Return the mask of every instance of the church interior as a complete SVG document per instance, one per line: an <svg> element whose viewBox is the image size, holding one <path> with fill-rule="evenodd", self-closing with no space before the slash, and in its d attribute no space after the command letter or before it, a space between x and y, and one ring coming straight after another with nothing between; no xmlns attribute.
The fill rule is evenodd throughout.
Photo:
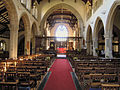
<svg viewBox="0 0 120 90"><path fill-rule="evenodd" d="M120 0L0 0L0 90L120 90L120 35Z"/></svg>

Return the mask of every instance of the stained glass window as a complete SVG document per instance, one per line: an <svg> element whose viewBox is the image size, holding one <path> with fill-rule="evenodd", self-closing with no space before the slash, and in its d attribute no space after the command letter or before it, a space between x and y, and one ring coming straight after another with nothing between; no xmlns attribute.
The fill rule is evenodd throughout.
<svg viewBox="0 0 120 90"><path fill-rule="evenodd" d="M59 25L56 30L55 34L57 42L58 41L66 41L68 36L68 30L65 25Z"/></svg>

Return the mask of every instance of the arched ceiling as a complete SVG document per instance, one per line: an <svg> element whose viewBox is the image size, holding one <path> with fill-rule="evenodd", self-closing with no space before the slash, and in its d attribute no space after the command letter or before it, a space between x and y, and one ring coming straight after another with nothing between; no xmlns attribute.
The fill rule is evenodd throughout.
<svg viewBox="0 0 120 90"><path fill-rule="evenodd" d="M47 19L47 23L50 25L50 28L54 27L56 23L57 24L58 22L58 24L62 24L60 23L65 24L69 24L69 25L72 29L75 25L76 23L77 25L77 19L75 15L70 11L66 9L59 9L55 10L52 14L51 13Z"/></svg>

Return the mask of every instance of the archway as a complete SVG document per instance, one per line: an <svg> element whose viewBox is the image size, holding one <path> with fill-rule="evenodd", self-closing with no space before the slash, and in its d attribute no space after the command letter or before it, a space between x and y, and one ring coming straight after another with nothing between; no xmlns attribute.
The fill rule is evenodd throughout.
<svg viewBox="0 0 120 90"><path fill-rule="evenodd" d="M1 56L5 58L11 57L15 57L17 56L16 47L16 42L15 44L16 40L11 39L11 36L13 36L13 33L11 33L11 29L13 32L15 28L17 31L17 28L16 28L18 24L17 19L18 19L15 7L13 2L11 1L1 0L0 3L0 8L1 6L0 11L0 40L4 40L6 42L6 46L7 46L4 50L4 51ZM16 21L16 26L15 24ZM15 17L17 18L14 18Z"/></svg>
<svg viewBox="0 0 120 90"><path fill-rule="evenodd" d="M18 39L18 56L20 56L24 55L25 49L25 26L24 25L23 18L21 18L19 23L19 27L18 36L19 34Z"/></svg>
<svg viewBox="0 0 120 90"><path fill-rule="evenodd" d="M113 18L113 22L111 23L112 25L111 24L112 28L112 32L111 30L113 36L112 39L112 51L113 57L120 57L120 35L119 37L120 33L120 8L119 10L120 6L119 4L114 11L112 18Z"/></svg>
<svg viewBox="0 0 120 90"><path fill-rule="evenodd" d="M76 35L74 36L72 35L71 37L83 37L83 24L84 24L82 19L79 13L71 6L67 4L63 3L59 4L58 4L49 9L45 14L42 19L40 23L40 29L42 30L43 34L45 33L44 37L45 36L46 38L47 34L47 32L49 28L49 32L52 28L55 28L53 27L57 24L61 25L59 24L64 24L65 26L65 24L69 25L68 28L69 26L72 30L72 33L74 33L74 30ZM72 40L68 39L68 41L66 45L66 46L69 45L68 47L71 47L70 50L74 50L73 49L74 46L74 49L78 49L78 50L82 49L83 43L81 43L82 41L82 39L74 39ZM53 39L52 42L54 41ZM57 44L59 43L58 41ZM56 47L56 44L55 45Z"/></svg>
<svg viewBox="0 0 120 90"><path fill-rule="evenodd" d="M108 38L109 42L107 46L108 47L106 51L107 55L108 56L112 58L113 57L120 57L120 47L119 42L120 44L120 38L118 34L120 33L120 26L119 28L120 24L120 9L119 11L120 5L120 1L115 1L112 6L109 12L106 24L106 34L104 35L109 36Z"/></svg>
<svg viewBox="0 0 120 90"><path fill-rule="evenodd" d="M105 44L104 31L104 26L102 21L100 17L98 17L96 21L94 31L93 44L94 51L93 51L95 56L97 56L104 57L105 55Z"/></svg>
<svg viewBox="0 0 120 90"><path fill-rule="evenodd" d="M67 4L63 3L59 4L58 4L49 9L45 14L40 23L40 30L45 30L44 27L46 23L47 19L50 15L51 14L56 10L59 9L64 8L62 9L67 9L68 10L75 15L78 20L78 27L81 28L81 31L79 32L83 33L83 29L84 23L79 13L71 6ZM44 32L46 35L45 31L41 31Z"/></svg>
<svg viewBox="0 0 120 90"><path fill-rule="evenodd" d="M19 30L18 34L20 38L20 35L24 35L25 38L24 43L24 55L30 55L30 39L31 35L30 37L31 33L30 30L31 32L30 27L30 22L27 14L26 13L23 13L22 12L21 17L19 21ZM18 37L18 39L19 39L19 38Z"/></svg>
<svg viewBox="0 0 120 90"><path fill-rule="evenodd" d="M116 35L114 35L117 30L118 30L118 34L119 33L119 29L117 24L118 23L119 24L119 11L120 1L116 1L118 0L114 1L113 5L112 5L107 18L106 25L106 33L105 31L106 38L106 42L109 42L107 43L106 44L106 49L105 54L106 52L106 57L113 58L114 55L114 57L118 56L118 52L119 46L114 44L116 43L114 42L116 42L120 41L116 39L115 41L115 37L117 37L117 33ZM116 21L115 17L118 19ZM117 21L118 21L117 23L116 22ZM115 54L116 52L116 56Z"/></svg>
<svg viewBox="0 0 120 90"><path fill-rule="evenodd" d="M93 53L93 48L92 35L92 29L90 25L89 24L87 31L87 37L86 35L87 39L86 38L87 46L87 53L90 55L94 54Z"/></svg>
<svg viewBox="0 0 120 90"><path fill-rule="evenodd" d="M37 29L36 23L33 23L32 25L31 36L30 49L30 54L35 54L35 36Z"/></svg>

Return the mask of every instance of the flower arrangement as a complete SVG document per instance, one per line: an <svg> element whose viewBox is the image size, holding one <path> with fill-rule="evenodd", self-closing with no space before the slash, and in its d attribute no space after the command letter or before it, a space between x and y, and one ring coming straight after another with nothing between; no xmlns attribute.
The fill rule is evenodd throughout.
<svg viewBox="0 0 120 90"><path fill-rule="evenodd" d="M45 61L46 60L50 60L50 57L46 57Z"/></svg>
<svg viewBox="0 0 120 90"><path fill-rule="evenodd" d="M78 57L74 57L73 60L78 60Z"/></svg>

